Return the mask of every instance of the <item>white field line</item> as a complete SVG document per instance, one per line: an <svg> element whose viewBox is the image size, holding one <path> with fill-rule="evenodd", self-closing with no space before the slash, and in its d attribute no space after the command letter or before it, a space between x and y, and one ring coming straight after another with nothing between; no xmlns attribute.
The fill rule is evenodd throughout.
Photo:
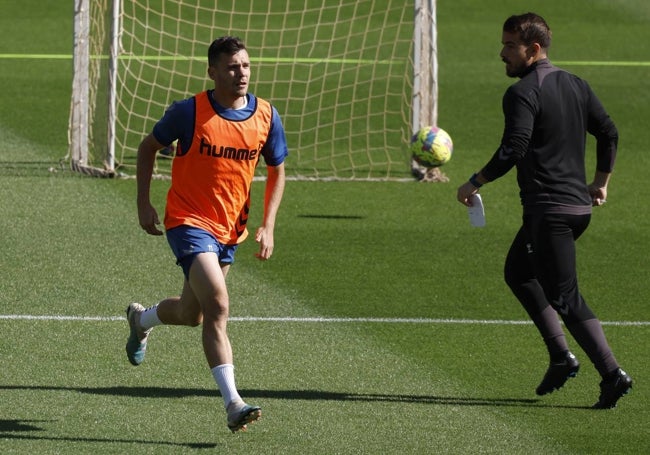
<svg viewBox="0 0 650 455"><path fill-rule="evenodd" d="M527 320L499 320L477 319L417 318L349 318L327 317L230 317L229 322L272 322L295 323L375 323L398 324L453 324L486 325L528 325L533 323ZM29 320L52 321L96 321L100 322L113 321L126 321L124 316L111 316L107 317L93 316L38 315L0 315L0 320ZM601 325L612 326L650 326L650 321L601 321Z"/></svg>

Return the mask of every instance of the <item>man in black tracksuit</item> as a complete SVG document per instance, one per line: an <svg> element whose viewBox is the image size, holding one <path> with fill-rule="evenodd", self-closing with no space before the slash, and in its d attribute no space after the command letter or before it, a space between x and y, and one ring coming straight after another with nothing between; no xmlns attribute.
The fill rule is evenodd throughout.
<svg viewBox="0 0 650 455"><path fill-rule="evenodd" d="M471 197L481 186L502 176L515 166L523 209L523 223L512 244L505 263L505 281L532 319L545 341L550 357L550 365L536 391L539 396L561 388L567 380L577 374L580 365L569 349L558 315L602 377L600 396L593 408L612 408L632 386L632 379L619 366L609 346L599 321L580 294L577 281L575 240L584 232L590 222L592 206L601 206L607 198L607 188L617 152L618 132L613 122L587 83L575 76L552 65L547 57L551 33L544 19L533 13L507 18L503 28L501 57L505 64L507 76L521 78L508 89L503 98L505 125L502 143L487 164L458 189L457 198L461 203L471 206ZM591 184L587 184L585 165L586 132L596 137L597 159L595 176Z"/></svg>

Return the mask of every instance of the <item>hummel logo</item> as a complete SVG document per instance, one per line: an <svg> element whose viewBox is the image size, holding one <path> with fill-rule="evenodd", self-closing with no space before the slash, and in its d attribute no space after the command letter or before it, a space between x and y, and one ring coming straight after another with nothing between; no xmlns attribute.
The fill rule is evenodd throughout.
<svg viewBox="0 0 650 455"><path fill-rule="evenodd" d="M204 138L201 138L199 149L199 154L219 158L223 158L241 161L253 161L258 159L258 150L254 149L250 150L243 148L239 149L229 146L217 146L206 142Z"/></svg>

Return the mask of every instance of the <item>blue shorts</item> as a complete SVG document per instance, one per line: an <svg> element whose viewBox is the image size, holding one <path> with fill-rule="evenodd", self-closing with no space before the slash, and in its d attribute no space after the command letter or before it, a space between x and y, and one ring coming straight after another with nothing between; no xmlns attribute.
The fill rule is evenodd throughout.
<svg viewBox="0 0 650 455"><path fill-rule="evenodd" d="M171 248L177 260L177 264L182 267L185 277L189 279L189 273L190 267L196 255L200 253L209 252L214 252L218 257L220 264L232 264L234 261L234 256L238 245L223 245L210 233L202 229L190 226L182 225L166 231L166 237Z"/></svg>

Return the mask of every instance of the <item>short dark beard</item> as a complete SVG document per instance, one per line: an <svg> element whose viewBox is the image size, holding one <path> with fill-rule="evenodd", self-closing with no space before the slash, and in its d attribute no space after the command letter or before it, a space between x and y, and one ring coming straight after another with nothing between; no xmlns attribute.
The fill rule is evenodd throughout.
<svg viewBox="0 0 650 455"><path fill-rule="evenodd" d="M506 72L507 76L514 78L519 78L524 75L527 71L528 67L526 65L523 65L512 68L512 72L508 70L508 67L506 67Z"/></svg>

